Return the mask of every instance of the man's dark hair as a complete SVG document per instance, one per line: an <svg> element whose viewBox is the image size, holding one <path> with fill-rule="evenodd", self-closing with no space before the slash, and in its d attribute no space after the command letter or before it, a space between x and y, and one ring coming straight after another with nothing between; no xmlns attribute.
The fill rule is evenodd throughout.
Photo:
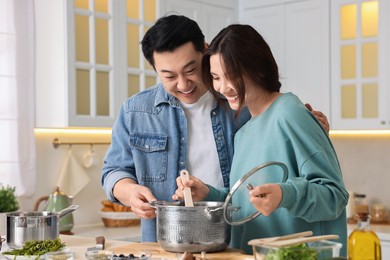
<svg viewBox="0 0 390 260"><path fill-rule="evenodd" d="M141 42L143 54L149 63L154 67L153 53L158 52L173 51L177 48L189 42L193 43L195 50L203 52L204 48L205 38L201 30L196 22L182 15L170 15L160 18L146 33Z"/></svg>

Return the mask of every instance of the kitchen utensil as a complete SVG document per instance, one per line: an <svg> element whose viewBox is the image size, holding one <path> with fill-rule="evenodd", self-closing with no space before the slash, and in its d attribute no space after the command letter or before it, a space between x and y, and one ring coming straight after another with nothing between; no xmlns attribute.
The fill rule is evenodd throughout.
<svg viewBox="0 0 390 260"><path fill-rule="evenodd" d="M46 205L44 209L45 211L58 212L59 212L73 204L72 203L73 198L69 196L68 196L63 192L61 191L59 187L56 187L56 189L52 194L38 198L34 206L34 211L38 211L39 207L42 202L46 201ZM60 219L59 228L61 233L65 233L71 231L74 225L73 214L69 214Z"/></svg>
<svg viewBox="0 0 390 260"><path fill-rule="evenodd" d="M58 212L44 211L20 212L10 213L6 214L7 243L10 248L19 248L23 246L23 243L29 240L35 240L56 239L59 235L59 222L61 218L72 212L78 208L78 205L72 205Z"/></svg>
<svg viewBox="0 0 390 260"><path fill-rule="evenodd" d="M322 235L318 236L303 237L288 239L279 241L275 241L267 243L265 243L263 244L269 246L274 247L283 247L290 246L303 243L312 242L323 240L328 240L337 239L340 237L337 235Z"/></svg>
<svg viewBox="0 0 390 260"><path fill-rule="evenodd" d="M268 183L283 183L287 180L288 174L288 169L286 165L280 162L272 162L272 161L257 166L252 169L234 184L230 190L223 205L224 211L224 218L227 223L231 225L240 225L255 218L261 214L252 204L249 204L249 208L245 211L241 211L240 208L242 201L250 201L250 196L248 190L253 189L253 187Z"/></svg>
<svg viewBox="0 0 390 260"><path fill-rule="evenodd" d="M157 239L161 247L170 252L190 252L192 253L205 251L206 252L214 252L221 251L227 248L230 240L230 230L229 226L225 221L223 217L223 202L194 202L194 207L185 207L183 201L174 202L156 201L149 204L156 209L157 219Z"/></svg>
<svg viewBox="0 0 390 260"><path fill-rule="evenodd" d="M257 186L266 183L277 183L284 182L287 178L287 168L284 164L277 162L269 162L256 167L249 172L234 185L225 202L194 202L194 207L185 207L183 202L175 202L157 201L148 203L156 209L157 219L157 239L163 249L172 252L186 252L195 253L204 251L207 252L215 252L225 250L230 241L230 227L228 224L236 225L244 223L258 216L260 213L253 207L252 211L240 212L240 205L237 201L249 200L249 193L246 184L251 183ZM236 204L232 206L232 201L233 195L238 197L234 200Z"/></svg>
<svg viewBox="0 0 390 260"><path fill-rule="evenodd" d="M183 191L184 195L185 205L187 207L192 207L194 206L191 192L191 188L187 187L185 187ZM183 183L189 181L189 172L186 170L181 170L180 173L181 179Z"/></svg>
<svg viewBox="0 0 390 260"><path fill-rule="evenodd" d="M105 248L105 237L103 236L98 236L96 237L95 238L95 246L93 247L87 248L87 251L102 250L106 249Z"/></svg>
<svg viewBox="0 0 390 260"><path fill-rule="evenodd" d="M253 239L248 242L248 244L253 246L254 245L266 244L271 242L285 240L294 238L305 237L313 235L313 232L311 231L304 231L306 232L302 232L290 234L289 235L272 237L267 238Z"/></svg>

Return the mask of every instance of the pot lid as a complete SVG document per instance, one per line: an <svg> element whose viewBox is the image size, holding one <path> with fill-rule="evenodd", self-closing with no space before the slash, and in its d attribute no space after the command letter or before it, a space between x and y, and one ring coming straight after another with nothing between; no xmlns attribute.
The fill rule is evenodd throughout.
<svg viewBox="0 0 390 260"><path fill-rule="evenodd" d="M280 162L268 162L257 166L247 173L233 185L228 194L223 206L225 221L231 225L240 225L255 218L261 214L249 201L250 196L248 191L252 188L267 183L284 183L287 178L288 170L286 165ZM244 210L239 205L244 202L249 204L249 207Z"/></svg>

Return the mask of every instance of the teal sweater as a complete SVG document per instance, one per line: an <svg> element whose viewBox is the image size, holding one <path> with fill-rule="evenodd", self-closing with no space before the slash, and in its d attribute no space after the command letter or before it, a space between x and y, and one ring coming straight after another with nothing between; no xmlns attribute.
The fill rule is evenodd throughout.
<svg viewBox="0 0 390 260"><path fill-rule="evenodd" d="M342 175L336 153L327 134L316 119L295 95L288 93L280 96L265 112L249 121L235 134L235 151L230 176L230 188L243 176L257 165L272 161L283 162L288 168L288 178L286 182L281 184L283 197L279 207L268 217L261 215L245 224L232 226L232 236L231 247L243 249L247 254L252 254L252 248L246 243L252 239L284 235L309 230L313 231L314 235L337 234L340 238L338 242L343 244L341 255L346 257L347 237L347 229L345 208L348 201L348 193L344 185ZM249 213L254 212L254 208L247 198L240 196L233 196L233 205L240 205L240 211ZM227 195L227 190L210 187L210 192L204 200L224 200Z"/></svg>

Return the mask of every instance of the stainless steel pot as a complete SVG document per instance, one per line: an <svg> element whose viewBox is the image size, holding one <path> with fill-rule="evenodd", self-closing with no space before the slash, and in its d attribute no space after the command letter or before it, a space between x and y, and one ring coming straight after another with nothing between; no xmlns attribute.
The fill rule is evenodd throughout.
<svg viewBox="0 0 390 260"><path fill-rule="evenodd" d="M183 202L172 202L156 201L149 204L156 209L157 217L157 239L161 247L170 252L189 252L193 253L206 252L215 252L225 250L228 246L230 239L230 227L224 219L223 212L223 202L194 202L194 207L185 207Z"/></svg>
<svg viewBox="0 0 390 260"><path fill-rule="evenodd" d="M10 248L19 248L23 246L23 243L29 240L35 240L56 239L59 235L59 220L64 216L76 210L79 206L77 205L72 205L64 209L59 212L41 211L25 212L20 212L10 213L6 214L6 227L7 243Z"/></svg>

